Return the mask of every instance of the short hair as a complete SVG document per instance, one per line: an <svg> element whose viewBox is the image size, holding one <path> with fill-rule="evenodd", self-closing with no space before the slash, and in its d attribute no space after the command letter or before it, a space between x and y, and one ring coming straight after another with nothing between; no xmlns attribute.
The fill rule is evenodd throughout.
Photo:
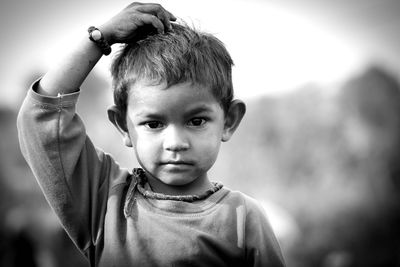
<svg viewBox="0 0 400 267"><path fill-rule="evenodd" d="M162 34L152 34L141 40L131 44L127 44L118 52L113 60L111 67L111 72L113 81L114 101L116 107L119 111L125 125L126 112L129 90L135 83L144 81L153 84L167 83L167 87L184 82L190 82L209 88L216 99L220 104L226 114L233 97L232 72L233 61L223 43L213 35L199 31L187 25L172 23L172 30Z"/></svg>

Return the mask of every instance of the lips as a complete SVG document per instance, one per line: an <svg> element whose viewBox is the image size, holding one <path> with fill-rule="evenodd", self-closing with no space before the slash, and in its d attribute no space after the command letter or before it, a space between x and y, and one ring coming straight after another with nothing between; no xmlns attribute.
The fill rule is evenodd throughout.
<svg viewBox="0 0 400 267"><path fill-rule="evenodd" d="M179 173L186 172L192 169L194 164L190 161L178 160L166 160L168 161L163 161L160 165L160 167L162 167L164 171L174 173Z"/></svg>
<svg viewBox="0 0 400 267"><path fill-rule="evenodd" d="M169 160L161 162L161 165L174 165L178 166L183 165L193 165L193 162L189 161L181 160Z"/></svg>

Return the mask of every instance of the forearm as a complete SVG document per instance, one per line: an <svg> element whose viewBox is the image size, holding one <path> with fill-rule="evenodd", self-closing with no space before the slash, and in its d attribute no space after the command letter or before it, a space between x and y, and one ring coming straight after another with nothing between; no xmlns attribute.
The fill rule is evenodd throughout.
<svg viewBox="0 0 400 267"><path fill-rule="evenodd" d="M50 96L56 96L59 94L67 94L76 91L81 85L87 76L102 56L102 52L96 45L96 44L89 40L87 33L83 33L81 38L59 63L54 66L43 76L37 89L37 93Z"/></svg>
<svg viewBox="0 0 400 267"><path fill-rule="evenodd" d="M47 72L40 82L37 91L40 94L51 96L56 96L59 94L67 94L76 91L81 85L87 76L102 56L101 49L93 42L88 38L88 34L82 33L81 39L66 57ZM166 10L161 5L155 4L150 4L132 3L111 19L99 27L106 41L111 45L117 43L132 43L138 41L144 33L138 34L138 29L145 25L151 25L160 32L171 29L170 21L175 21L176 17ZM71 40L71 43L76 43L76 40Z"/></svg>

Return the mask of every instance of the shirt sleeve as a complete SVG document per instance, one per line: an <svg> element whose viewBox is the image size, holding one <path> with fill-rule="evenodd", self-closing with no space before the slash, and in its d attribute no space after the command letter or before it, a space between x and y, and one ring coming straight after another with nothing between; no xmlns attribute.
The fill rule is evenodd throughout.
<svg viewBox="0 0 400 267"><path fill-rule="evenodd" d="M85 252L91 247L97 245L103 233L104 217L105 216L110 177L123 179L127 172L122 170L109 155L95 148L87 136L82 121L75 112L76 103L80 92L52 97L43 96L34 91L37 81L28 92L19 112L17 122L19 140L22 153L38 182L48 202L60 220L65 229L78 248Z"/></svg>
<svg viewBox="0 0 400 267"><path fill-rule="evenodd" d="M247 266L254 266L259 267L263 266L274 267L284 267L285 263L282 254L281 249L266 215L265 211L257 201L249 197L246 197L246 204L247 210L246 219L245 234L246 258Z"/></svg>

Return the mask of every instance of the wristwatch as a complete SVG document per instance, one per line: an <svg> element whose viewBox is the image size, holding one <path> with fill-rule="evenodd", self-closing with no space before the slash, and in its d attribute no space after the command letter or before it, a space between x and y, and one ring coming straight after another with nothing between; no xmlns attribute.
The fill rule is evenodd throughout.
<svg viewBox="0 0 400 267"><path fill-rule="evenodd" d="M89 39L95 43L100 49L104 55L109 55L111 52L111 47L105 39L101 31L97 28L93 26L88 27Z"/></svg>

